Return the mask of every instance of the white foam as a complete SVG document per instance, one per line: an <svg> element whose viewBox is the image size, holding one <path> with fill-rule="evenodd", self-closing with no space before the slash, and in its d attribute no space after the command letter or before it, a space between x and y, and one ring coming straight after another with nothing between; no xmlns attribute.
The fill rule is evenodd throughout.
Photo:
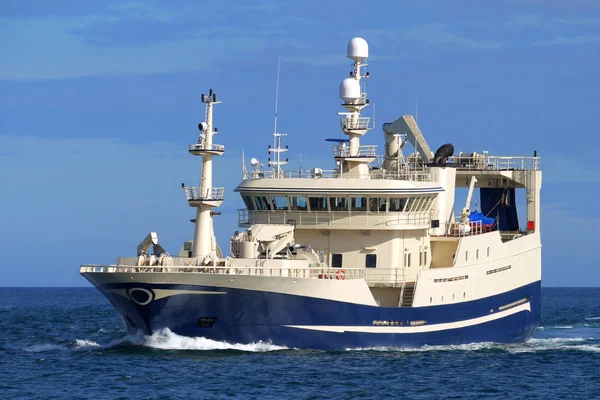
<svg viewBox="0 0 600 400"><path fill-rule="evenodd" d="M527 341L526 344L544 345L551 344L560 344L577 342L581 342L585 341L594 340L594 338L590 337L563 337L565 338L557 337L552 338L532 338Z"/></svg>
<svg viewBox="0 0 600 400"><path fill-rule="evenodd" d="M33 352L35 353L39 352L60 351L67 350L67 347L62 345L52 344L40 344L38 345L34 345L26 348L25 351L29 352Z"/></svg>
<svg viewBox="0 0 600 400"><path fill-rule="evenodd" d="M167 329L163 329L149 336L143 336L139 335L134 337L130 337L131 343L158 349L169 350L198 350L202 351L211 350L235 350L251 352L265 352L289 349L287 347L279 346L264 342L245 344L234 344L212 340L201 337L187 337L178 335Z"/></svg>
<svg viewBox="0 0 600 400"><path fill-rule="evenodd" d="M581 351L600 352L600 346L598 345L576 345L578 346L574 346L571 348L576 349Z"/></svg>
<svg viewBox="0 0 600 400"><path fill-rule="evenodd" d="M507 351L514 353L530 353L547 351L570 350L591 351L596 352L600 351L600 347L598 345L588 344L577 344L579 343L586 342L595 339L588 337L575 337L573 338L534 338L530 339L524 344L508 348Z"/></svg>
<svg viewBox="0 0 600 400"><path fill-rule="evenodd" d="M476 351L499 347L499 344L490 342L478 342L480 343L475 343L456 345L438 345L440 346L425 345L421 347L411 348L387 347L376 347L354 348L347 348L346 351L387 351L410 352L446 351Z"/></svg>
<svg viewBox="0 0 600 400"><path fill-rule="evenodd" d="M600 316L598 317L593 317L585 318L585 320L600 320Z"/></svg>
<svg viewBox="0 0 600 400"><path fill-rule="evenodd" d="M101 345L96 342L90 340L80 339L76 339L74 342L74 347L78 349L82 349L94 347L100 347Z"/></svg>
<svg viewBox="0 0 600 400"><path fill-rule="evenodd" d="M552 328L557 329L573 329L573 326L567 325L555 325L557 326L553 326Z"/></svg>
<svg viewBox="0 0 600 400"><path fill-rule="evenodd" d="M541 352L551 350L576 350L583 351L600 352L600 345L596 344L581 344L596 339L589 337L575 337L573 338L533 338L522 344L502 344L491 342L484 342L459 345L433 346L426 345L418 348L371 347L367 348L348 348L347 351L386 351L409 352L448 351L460 351L462 352L488 350L492 349L503 350L512 353L530 353Z"/></svg>

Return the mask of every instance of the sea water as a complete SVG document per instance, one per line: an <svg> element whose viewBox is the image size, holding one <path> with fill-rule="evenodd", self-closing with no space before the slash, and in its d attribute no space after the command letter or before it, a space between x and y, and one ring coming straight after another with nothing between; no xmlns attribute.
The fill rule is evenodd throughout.
<svg viewBox="0 0 600 400"><path fill-rule="evenodd" d="M425 399L445 398L468 399L493 398L503 399L600 398L600 288L543 288L542 293L542 322L534 337L525 343L510 345L479 343L456 346L427 346L411 350L390 348L347 349L342 351L316 351L292 349L269 343L233 344L179 336L167 330L148 336L127 336L116 312L105 298L93 288L0 288L0 398L45 399L79 398L210 399L218 398L281 399L377 399L384 398Z"/></svg>

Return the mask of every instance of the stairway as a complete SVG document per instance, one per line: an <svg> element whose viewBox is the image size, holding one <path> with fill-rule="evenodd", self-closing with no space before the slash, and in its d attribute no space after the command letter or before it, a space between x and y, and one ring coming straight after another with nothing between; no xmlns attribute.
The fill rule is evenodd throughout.
<svg viewBox="0 0 600 400"><path fill-rule="evenodd" d="M413 302L415 288L415 284L413 283L406 283L403 289L402 294L402 298L400 306L403 307L411 307Z"/></svg>

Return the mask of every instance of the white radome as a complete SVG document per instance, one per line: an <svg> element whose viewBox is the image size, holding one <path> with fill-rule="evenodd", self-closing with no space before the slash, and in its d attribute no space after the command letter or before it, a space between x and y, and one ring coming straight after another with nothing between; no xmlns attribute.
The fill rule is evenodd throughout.
<svg viewBox="0 0 600 400"><path fill-rule="evenodd" d="M347 51L347 57L355 61L360 62L363 60L368 58L368 44L364 38L356 37L351 40L348 44Z"/></svg>
<svg viewBox="0 0 600 400"><path fill-rule="evenodd" d="M360 99L361 95L361 91L359 81L353 78L346 78L341 82L339 90L339 97L347 103L351 103L352 101Z"/></svg>

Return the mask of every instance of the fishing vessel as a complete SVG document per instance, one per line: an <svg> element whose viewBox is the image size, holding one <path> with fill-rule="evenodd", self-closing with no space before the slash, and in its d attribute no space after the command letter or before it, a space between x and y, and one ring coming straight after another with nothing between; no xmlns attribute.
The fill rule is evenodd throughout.
<svg viewBox="0 0 600 400"><path fill-rule="evenodd" d="M434 154L412 115L406 115L383 125L381 154L376 145L363 145L360 140L374 128L374 121L362 112L370 104L365 89L368 43L360 37L349 42L346 55L352 60L352 71L339 87L344 112L338 112L343 139L328 139L332 149L331 169L285 170L283 135L275 131L267 168L254 158L243 164L241 182L236 189L245 204L238 217L239 228L230 239L228 256L217 245L212 220L224 198L225 188L213 186L213 164L225 151L224 145L214 144L213 107L221 103L213 91L201 96L206 108L205 120L199 124L200 137L187 151L203 160L199 187L182 186L189 206L196 210L193 239L184 242L178 254L169 254L159 243L157 234L150 231L130 257L119 257L114 265L81 265L80 271L116 308L129 332L149 334L166 329L180 335L237 343L266 342L296 348L335 349L375 347L417 347L425 345L452 345L479 342L521 342L532 336L540 319L541 253L540 224L540 194L542 176L537 155L508 157L468 149L455 155L453 144L442 144ZM457 191L467 195L464 204L457 204ZM474 197L479 199L479 210L471 210ZM525 200L523 207L517 207L517 194Z"/></svg>

